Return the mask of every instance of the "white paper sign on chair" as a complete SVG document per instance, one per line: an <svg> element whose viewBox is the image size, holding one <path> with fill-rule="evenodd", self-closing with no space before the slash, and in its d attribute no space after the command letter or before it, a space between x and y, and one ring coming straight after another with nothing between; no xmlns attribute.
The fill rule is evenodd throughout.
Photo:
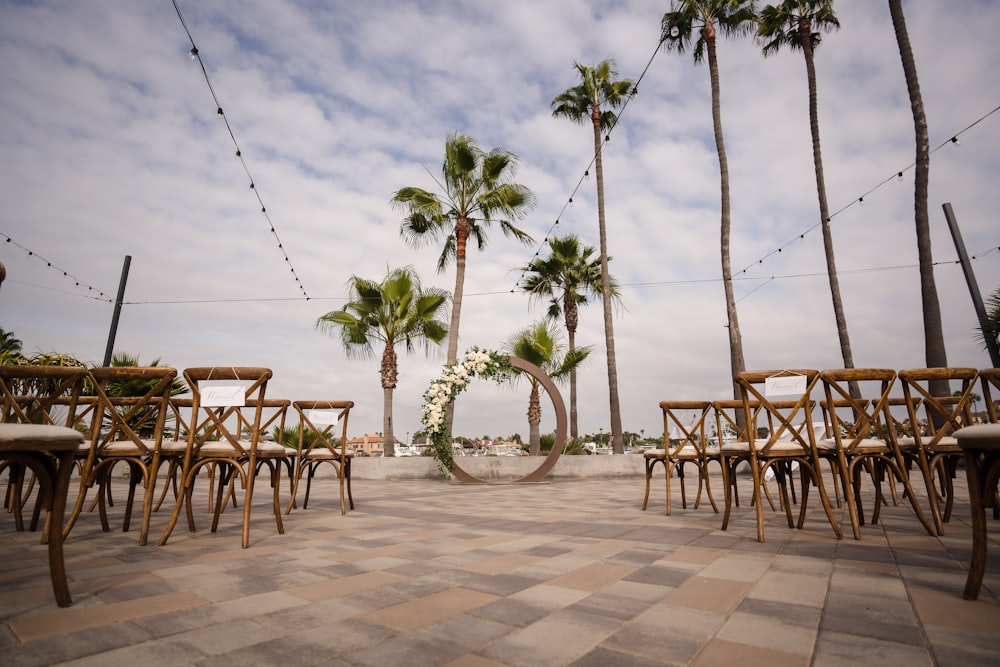
<svg viewBox="0 0 1000 667"><path fill-rule="evenodd" d="M200 404L205 407L241 407L245 405L247 387L245 383L241 383L230 380L202 380L197 383L200 395Z"/></svg>
<svg viewBox="0 0 1000 667"><path fill-rule="evenodd" d="M807 389L806 375L776 375L765 379L765 397L770 398L784 396L803 395Z"/></svg>
<svg viewBox="0 0 1000 667"><path fill-rule="evenodd" d="M338 411L328 410L310 410L308 413L308 419L315 425L326 425L337 424L339 415Z"/></svg>

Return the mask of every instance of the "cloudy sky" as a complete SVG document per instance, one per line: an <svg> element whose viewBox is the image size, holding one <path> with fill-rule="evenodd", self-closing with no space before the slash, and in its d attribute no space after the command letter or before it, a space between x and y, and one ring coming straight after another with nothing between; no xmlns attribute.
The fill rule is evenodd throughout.
<svg viewBox="0 0 1000 667"><path fill-rule="evenodd" d="M0 1L0 259L8 270L0 295L0 327L22 339L26 353L57 351L99 363L103 358L125 256L131 263L115 348L175 367L257 365L274 369L269 395L294 399L353 399L352 434L382 430L378 362L348 359L337 340L315 329L317 317L342 306L351 274L378 279L390 267L413 265L427 284L452 290L455 272L435 273L436 248L411 249L398 237L401 214L388 204L393 191L409 184L434 189L448 132L469 133L483 148L502 147L520 156L519 181L533 189L539 205L521 225L536 241L525 247L494 232L486 252L470 252L460 347L492 347L545 312L516 289L519 270L554 232L599 245L593 178L583 179L594 152L590 128L550 117L551 98L578 83L573 63L615 58L621 77L643 80L605 149L608 244L623 297L615 328L624 429L651 435L662 432L659 400L727 398L731 391L719 244L719 176L711 119L708 69L685 54L656 51L660 20L670 3L641 0L446 0L341 2L257 0L177 0L237 143L218 117L215 102L172 1ZM856 366L915 367L925 365L913 215L913 126L903 75L886 1L835 2L842 29L825 37L816 58L823 157L843 299ZM732 266L748 369L842 366L825 269L809 137L805 70L801 54L785 52L764 60L753 41L719 41L723 120L732 184ZM1000 286L997 177L1000 172L999 43L1000 4L989 0L905 0L904 4L930 128L932 155L930 206L937 280L950 365L984 367L990 361L973 338L975 313L940 205L952 203L984 296ZM468 435L526 433L527 391L476 383L458 404L456 432ZM580 382L580 431L610 430L601 307L585 307L577 342L596 348ZM399 438L418 429L422 393L443 364L444 351L401 357L394 418ZM237 146L256 185L252 191Z"/></svg>

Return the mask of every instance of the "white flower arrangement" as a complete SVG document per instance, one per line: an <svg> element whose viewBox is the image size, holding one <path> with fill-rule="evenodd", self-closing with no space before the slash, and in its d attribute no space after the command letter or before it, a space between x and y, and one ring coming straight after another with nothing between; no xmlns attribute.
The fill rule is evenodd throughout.
<svg viewBox="0 0 1000 667"><path fill-rule="evenodd" d="M447 476L454 468L450 438L446 432L446 422L445 418L447 407L468 385L472 378L479 377L501 381L508 375L511 369L507 356L497 352L474 347L467 351L463 359L453 364L449 364L444 367L439 378L433 381L425 393L421 421L425 428L429 444L434 457L438 460L439 467Z"/></svg>

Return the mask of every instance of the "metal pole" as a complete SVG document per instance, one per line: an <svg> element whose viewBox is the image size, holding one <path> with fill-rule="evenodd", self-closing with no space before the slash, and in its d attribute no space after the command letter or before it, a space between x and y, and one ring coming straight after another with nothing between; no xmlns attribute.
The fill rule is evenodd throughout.
<svg viewBox="0 0 1000 667"><path fill-rule="evenodd" d="M995 338L985 335L987 330L987 315L982 297L954 214L950 202L946 202L942 206L963 270L977 316L986 341L987 348L994 368L1000 367L1000 351Z"/></svg>
<svg viewBox="0 0 1000 667"><path fill-rule="evenodd" d="M111 364L113 348L117 330L123 298L129 270L131 256L126 255L124 261L110 330L104 359L103 366L107 368Z"/></svg>

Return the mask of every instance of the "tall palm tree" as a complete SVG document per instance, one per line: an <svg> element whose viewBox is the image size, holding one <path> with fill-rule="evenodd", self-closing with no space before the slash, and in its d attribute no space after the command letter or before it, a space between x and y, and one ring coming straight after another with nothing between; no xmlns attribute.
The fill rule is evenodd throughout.
<svg viewBox="0 0 1000 667"><path fill-rule="evenodd" d="M763 46L762 51L765 56L773 55L785 47L794 50L801 50L805 59L808 87L810 123L815 174L826 262L836 324L844 367L853 369L854 363L836 267L820 142L814 50L820 43L820 32L829 32L840 27L839 21L833 10L831 0L786 0L778 4L765 6L760 12L757 35ZM850 383L850 392L859 397L859 391L856 383Z"/></svg>
<svg viewBox="0 0 1000 667"><path fill-rule="evenodd" d="M397 345L402 343L410 353L419 342L429 352L431 343L440 343L448 334L447 324L437 317L448 301L448 292L434 288L423 289L415 272L408 267L391 270L380 283L353 275L347 283L350 292L349 301L342 309L325 314L318 319L316 327L326 331L334 330L338 335L349 357L372 358L375 354L374 343L382 343L380 375L383 392L383 456L395 456L392 413L392 400L398 377Z"/></svg>
<svg viewBox="0 0 1000 667"><path fill-rule="evenodd" d="M480 251L488 244L487 231L491 223L496 222L504 234L526 244L533 243L532 237L514 225L514 221L522 218L534 208L535 197L529 188L513 181L517 166L517 156L498 147L485 152L468 136L452 133L446 139L444 160L442 164L442 181L438 181L441 192L436 193L414 186L401 188L392 197L391 204L407 212L400 229L400 235L412 246L417 247L444 242L437 266L440 273L454 258L456 271L447 354L447 363L457 362L459 328L463 301L468 241L471 237ZM450 434L453 419L453 402L447 410L447 429Z"/></svg>
<svg viewBox="0 0 1000 667"><path fill-rule="evenodd" d="M901 0L888 0L889 7L908 91L914 124L916 143L915 176L915 218L925 345L925 359L928 367L948 367L941 314L934 274L928 206L928 193L930 158L928 125L924 110L915 61L911 47ZM949 389L947 381L941 382L942 386L930 387L934 395L947 395Z"/></svg>
<svg viewBox="0 0 1000 667"><path fill-rule="evenodd" d="M631 79L619 79L613 59L606 59L594 66L573 63L581 79L580 84L568 89L554 98L551 104L553 116L566 118L581 124L590 121L593 131L600 245L601 280L603 300L604 322L607 356L610 414L613 447L616 453L624 453L614 339L611 296L611 280L608 267L608 255L605 210L602 150L602 135L613 128L618 118L613 110L621 107L627 100L634 86Z"/></svg>
<svg viewBox="0 0 1000 667"><path fill-rule="evenodd" d="M588 304L590 296L602 294L600 258L593 256L596 251L592 246L581 246L576 235L555 236L548 240L550 254L546 258L536 257L523 267L526 275L521 287L534 298L549 298L548 316L553 319L563 317L568 337L568 348L571 353L576 349L575 339L579 321L579 306ZM578 438L577 381L575 366L570 372L570 434L573 439ZM618 290L613 276L609 276L612 298L618 298Z"/></svg>
<svg viewBox="0 0 1000 667"><path fill-rule="evenodd" d="M676 49L680 54L693 46L693 59L698 64L707 56L711 89L713 125L720 170L721 198L721 261L726 307L734 398L739 398L740 392L735 376L745 370L745 361L733 287L730 254L731 225L729 172L721 118L720 83L717 53L717 33L734 37L747 35L752 31L755 18L755 0L679 0L661 19L661 41L667 50ZM737 420L743 422L743 414L737 414Z"/></svg>
<svg viewBox="0 0 1000 667"><path fill-rule="evenodd" d="M551 320L544 319L517 332L507 339L503 348L510 354L537 366L556 382L563 380L589 356L590 348L585 347L568 350L564 353L559 330L554 327ZM540 451L540 437L539 426L541 419L541 407L539 395L539 380L527 374L519 374L528 377L531 387L528 410L529 434L529 451L531 455L538 455Z"/></svg>

